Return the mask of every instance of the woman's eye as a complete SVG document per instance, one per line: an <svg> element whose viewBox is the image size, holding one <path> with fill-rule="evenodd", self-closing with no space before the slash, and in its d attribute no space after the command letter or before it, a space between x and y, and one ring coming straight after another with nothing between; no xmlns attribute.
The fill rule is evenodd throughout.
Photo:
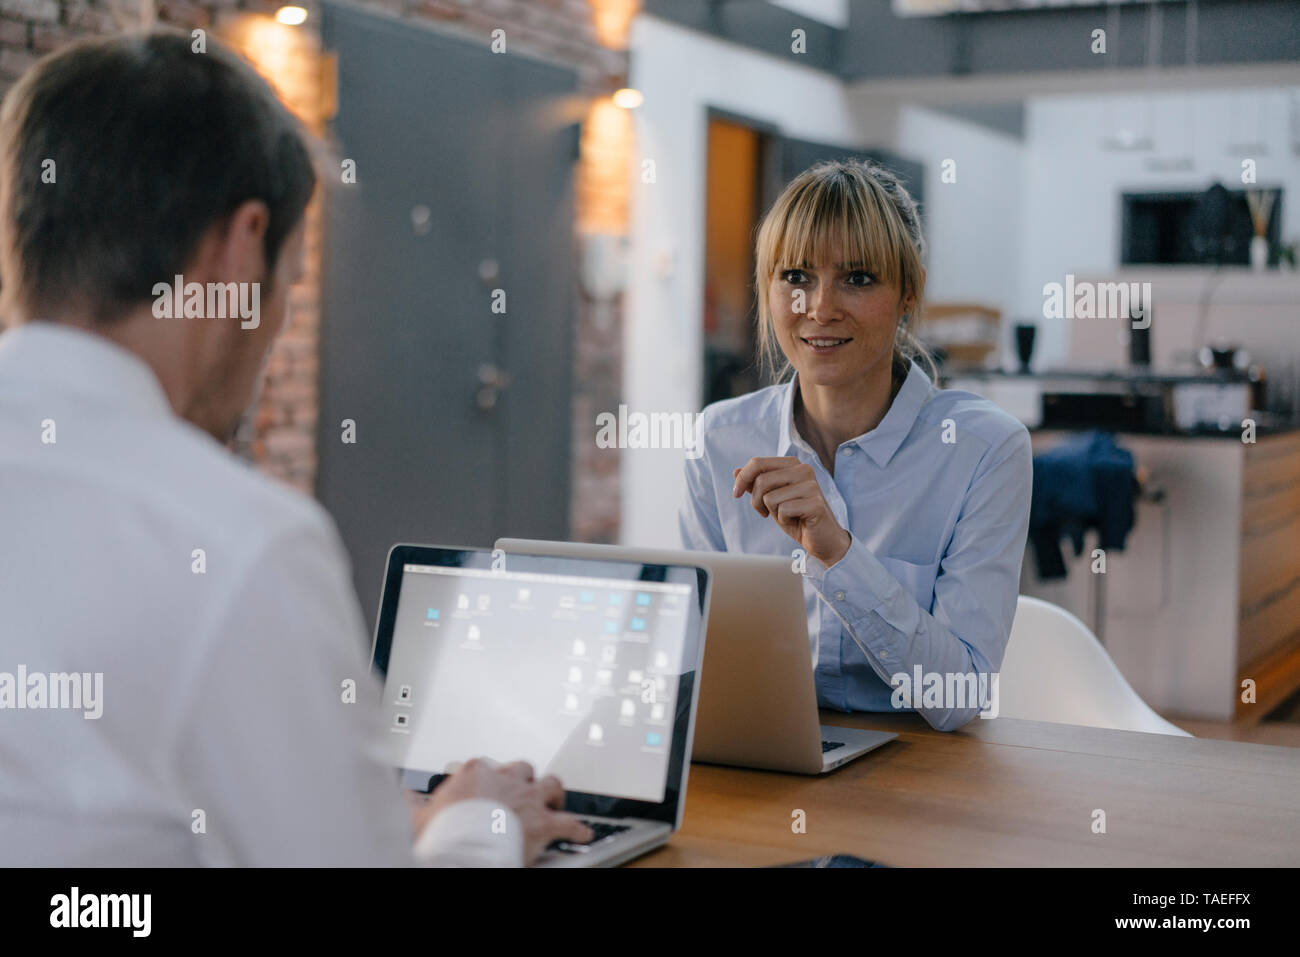
<svg viewBox="0 0 1300 957"><path fill-rule="evenodd" d="M782 278L786 283L797 284L802 283L806 278L805 271L794 269L792 270L787 270L782 273Z"/></svg>
<svg viewBox="0 0 1300 957"><path fill-rule="evenodd" d="M863 271L854 271L848 275L847 280L850 285L864 287L873 283L874 279L870 274Z"/></svg>

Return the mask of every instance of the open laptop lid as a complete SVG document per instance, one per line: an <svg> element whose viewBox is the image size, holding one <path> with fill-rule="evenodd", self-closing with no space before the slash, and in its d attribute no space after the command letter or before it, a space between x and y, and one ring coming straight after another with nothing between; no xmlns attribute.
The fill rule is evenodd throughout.
<svg viewBox="0 0 1300 957"><path fill-rule="evenodd" d="M425 789L430 776L471 757L530 761L538 775L557 774L569 789L565 807L579 813L645 818L680 825L694 724L709 588L708 571L688 566L518 555L474 549L396 544L389 554L371 663L383 678L387 754L409 788Z"/></svg>

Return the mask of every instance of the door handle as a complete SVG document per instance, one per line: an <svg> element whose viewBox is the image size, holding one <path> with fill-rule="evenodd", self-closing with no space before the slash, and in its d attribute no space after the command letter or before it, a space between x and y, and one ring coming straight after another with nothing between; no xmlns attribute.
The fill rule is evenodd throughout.
<svg viewBox="0 0 1300 957"><path fill-rule="evenodd" d="M481 411L492 411L496 406L500 393L509 386L511 377L507 372L490 363L486 363L479 366L477 376L479 384L476 394L476 404Z"/></svg>

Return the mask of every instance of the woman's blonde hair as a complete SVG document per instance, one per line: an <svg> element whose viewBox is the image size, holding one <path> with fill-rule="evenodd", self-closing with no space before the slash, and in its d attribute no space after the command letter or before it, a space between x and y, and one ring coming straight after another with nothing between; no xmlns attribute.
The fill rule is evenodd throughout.
<svg viewBox="0 0 1300 957"><path fill-rule="evenodd" d="M791 180L762 220L757 233L755 276L758 303L759 357L766 371L782 380L791 369L781 352L768 299L768 287L776 272L828 263L832 249L838 244L845 262L854 263L878 281L899 287L904 300L913 298L913 307L898 325L893 350L894 378L906 378L912 358L918 361L933 381L936 376L935 362L911 330L921 317L925 282L924 245L917 204L895 174L885 167L871 161L828 161L814 165Z"/></svg>

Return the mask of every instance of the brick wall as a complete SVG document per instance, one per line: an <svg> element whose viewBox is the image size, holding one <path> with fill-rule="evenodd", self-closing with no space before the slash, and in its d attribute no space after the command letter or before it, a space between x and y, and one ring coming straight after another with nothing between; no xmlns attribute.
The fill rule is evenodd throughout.
<svg viewBox="0 0 1300 957"><path fill-rule="evenodd" d="M290 291L288 320L272 347L255 411L235 440L235 451L256 463L261 469L309 493L314 491L317 461L316 444L318 413L319 327L321 311L320 270L323 246L324 194L320 189L306 211L302 278ZM222 10L215 25L215 34L247 56L268 80L282 100L315 135L324 136L330 100L325 94L326 79L319 36L314 30L281 26L256 13Z"/></svg>
<svg viewBox="0 0 1300 957"><path fill-rule="evenodd" d="M210 28L222 15L235 10L273 12L279 4L259 0L179 0L154 4L139 0L0 0L0 79L5 89L28 66L42 55L73 39L86 36L103 35L156 23L187 29L197 27Z"/></svg>
<svg viewBox="0 0 1300 957"><path fill-rule="evenodd" d="M317 330L319 319L319 272L322 214L318 200L309 207L304 277L290 294L291 321L273 347L258 405L251 419L252 429L243 429L233 444L236 452L255 461L265 471L311 493L315 476ZM201 28L239 48L240 33L237 26L246 15L269 15L279 4L257 0L178 0L152 5L144 0L0 0L0 92L7 90L14 80L40 57L66 43L85 36L107 35L156 23L186 30ZM313 51L313 38L308 33L298 52L298 70L276 70L273 85L310 127L321 129Z"/></svg>
<svg viewBox="0 0 1300 957"><path fill-rule="evenodd" d="M281 4L259 0L165 0L155 5L146 0L0 0L0 93L41 55L81 36L107 34L156 22L184 29L203 27L250 56L293 110L315 131L323 132L328 106L323 92L315 14L303 28L281 29L278 36L292 38L269 51L252 40L256 27ZM505 28L510 48L575 68L581 89L595 103L624 84L628 65L621 32L639 0L361 0L366 5L426 23L442 31L487 44L492 29ZM290 322L272 350L263 387L253 415L234 443L236 450L267 472L309 492L314 489L316 460L319 286L323 215L319 199L309 206L304 278L290 293ZM573 415L573 457L572 536L579 540L614 541L619 525L619 452L597 449L594 440L596 413L617 408L621 389L621 302L594 304L578 288L576 296ZM578 229L618 233L626 230L626 145L607 135L597 138L585 134L577 184Z"/></svg>

